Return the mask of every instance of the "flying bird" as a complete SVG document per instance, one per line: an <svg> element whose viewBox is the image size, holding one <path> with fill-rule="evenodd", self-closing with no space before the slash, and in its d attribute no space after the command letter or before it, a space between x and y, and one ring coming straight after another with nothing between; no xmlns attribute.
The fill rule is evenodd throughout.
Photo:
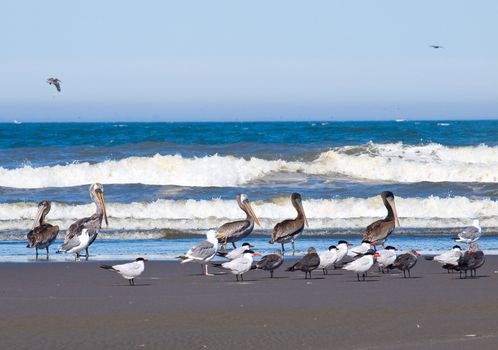
<svg viewBox="0 0 498 350"><path fill-rule="evenodd" d="M61 90L60 83L62 83L59 79L52 77L51 77L47 79L47 83L50 85L54 85L59 93Z"/></svg>
<svg viewBox="0 0 498 350"><path fill-rule="evenodd" d="M59 226L54 226L46 222L45 221L45 217L49 212L51 208L51 203L45 200L38 203L38 212L35 218L32 230L27 234L28 243L27 248L36 248L36 258L38 258L38 249L46 248L47 260L49 256L49 247L57 237L59 230Z"/></svg>
<svg viewBox="0 0 498 350"><path fill-rule="evenodd" d="M443 46L439 45L430 45L431 48L435 49L439 49L443 48Z"/></svg>
<svg viewBox="0 0 498 350"><path fill-rule="evenodd" d="M149 260L139 257L134 261L129 263L114 265L100 265L101 268L118 273L124 278L128 280L131 287L135 285L134 279L139 276L143 273L145 264L143 263Z"/></svg>

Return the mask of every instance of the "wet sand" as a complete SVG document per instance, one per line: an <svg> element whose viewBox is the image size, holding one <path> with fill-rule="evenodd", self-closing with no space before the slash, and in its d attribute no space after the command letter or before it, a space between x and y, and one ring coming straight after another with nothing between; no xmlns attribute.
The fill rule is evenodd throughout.
<svg viewBox="0 0 498 350"><path fill-rule="evenodd" d="M315 271L312 280L304 280L304 273L290 273L281 268L273 280L263 271L250 271L245 282L236 283L233 275L200 276L200 266L167 262L148 262L145 272L132 288L119 275L100 269L95 262L0 264L0 337L3 349L287 349L456 349L498 349L498 273L498 257L487 257L486 264L479 270L477 279L460 280L457 274L447 274L437 263L420 259L412 274L416 278L404 279L397 273L387 275L371 272L367 282L357 282L353 273L337 270L324 277L320 271ZM288 260L283 267L292 264Z"/></svg>

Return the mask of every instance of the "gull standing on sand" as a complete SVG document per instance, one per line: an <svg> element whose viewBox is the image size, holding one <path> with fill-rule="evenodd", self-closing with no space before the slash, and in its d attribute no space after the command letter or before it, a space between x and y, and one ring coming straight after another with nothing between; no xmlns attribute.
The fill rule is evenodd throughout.
<svg viewBox="0 0 498 350"><path fill-rule="evenodd" d="M269 243L274 244L275 242L281 243L282 251L285 255L284 243L292 242L293 255L295 252L295 247L294 243L297 238L304 230L304 226L308 227L308 222L303 207L301 195L298 193L292 193L291 198L291 202L297 212L297 217L294 219L288 219L281 222L276 225L275 226L272 233L272 237Z"/></svg>
<svg viewBox="0 0 498 350"><path fill-rule="evenodd" d="M365 281L366 273L373 265L375 261L375 257L378 257L378 253L373 251L374 250L370 250L364 254L360 257L344 266L343 269L351 271L356 272L357 276L357 280L360 281L360 274L361 272L363 281Z"/></svg>
<svg viewBox="0 0 498 350"><path fill-rule="evenodd" d="M252 267L255 269L259 269L267 271L270 271L270 277L273 278L274 274L274 270L278 269L282 264L284 260L282 252L280 250L276 250L274 253L263 256L260 261L257 262L255 266Z"/></svg>
<svg viewBox="0 0 498 350"><path fill-rule="evenodd" d="M38 249L46 248L46 256L48 260L49 254L49 247L57 237L59 230L59 226L54 226L50 224L45 222L45 217L50 211L51 207L51 203L45 200L38 203L38 211L34 221L33 227L31 231L27 234L28 243L26 247L29 248L36 248L36 259L38 259Z"/></svg>
<svg viewBox="0 0 498 350"><path fill-rule="evenodd" d="M91 216L80 219L73 223L68 229L63 243L57 252L72 253L76 253L76 259L78 259L82 250L86 250L86 258L89 258L88 248L95 240L102 226L102 222L104 219L107 227L108 223L104 198L104 186L98 182L89 187L90 196L96 207L96 212Z"/></svg>
<svg viewBox="0 0 498 350"><path fill-rule="evenodd" d="M255 214L249 201L247 195L243 194L238 194L236 198L237 203L242 211L244 211L246 215L246 219L227 223L224 224L218 228L217 233L222 234L224 238L219 240L219 243L222 243L224 247L230 241L235 249L236 247L235 242L236 242L245 238L252 232L254 227L255 222L258 226L262 226L261 225L259 220Z"/></svg>
<svg viewBox="0 0 498 350"><path fill-rule="evenodd" d="M411 278L411 274L410 270L416 265L418 259L419 253L414 250L410 250L405 253L400 255L396 258L394 262L389 268L393 269L395 268L400 270L403 271L404 278L406 278L406 272L408 272L408 277Z"/></svg>
<svg viewBox="0 0 498 350"><path fill-rule="evenodd" d="M52 77L51 77L47 79L47 83L50 85L54 85L58 92L62 91L61 90L60 83L62 83L59 79Z"/></svg>
<svg viewBox="0 0 498 350"><path fill-rule="evenodd" d="M249 251L244 252L241 256L233 260L223 263L219 263L211 264L215 267L218 267L227 270L231 273L235 275L238 283L239 281L239 276L241 281L243 281L243 274L251 270L253 262L253 256L260 256L260 254L251 250L247 250Z"/></svg>
<svg viewBox="0 0 498 350"><path fill-rule="evenodd" d="M397 257L397 249L392 246L388 246L383 249L379 251L378 252L379 255L376 260L383 274L385 272L385 268L393 264Z"/></svg>
<svg viewBox="0 0 498 350"><path fill-rule="evenodd" d="M101 268L118 273L124 278L128 280L131 287L135 285L134 279L142 274L145 266L144 262L146 262L149 260L139 257L134 261L129 263L114 265L100 265Z"/></svg>
<svg viewBox="0 0 498 350"><path fill-rule="evenodd" d="M248 242L244 242L241 247L236 248L228 252L217 252L217 255L228 259L231 260L238 258L247 251L255 247Z"/></svg>
<svg viewBox="0 0 498 350"><path fill-rule="evenodd" d="M474 219L473 222L472 226L469 226L465 228L462 232L458 234L458 236L454 238L457 242L466 243L470 244L471 243L477 241L481 236L481 228L479 224L479 219Z"/></svg>
<svg viewBox="0 0 498 350"><path fill-rule="evenodd" d="M433 260L443 265L442 267L448 271L448 273L457 266L460 259L463 255L464 253L459 245L454 245L451 250L442 253L442 254L435 256L431 259L429 260Z"/></svg>
<svg viewBox="0 0 498 350"><path fill-rule="evenodd" d="M206 234L207 239L195 245L183 256L179 256L176 258L180 259L182 264L184 263L193 262L200 263L202 266L202 273L206 276L214 276L208 273L208 262L213 259L216 254L218 247L218 239L223 237L223 235L216 232L216 230L209 230Z"/></svg>
<svg viewBox="0 0 498 350"><path fill-rule="evenodd" d="M471 243L468 249L458 261L458 266L454 269L460 271L460 278L462 278L462 272L466 273L465 274L465 278L467 278L467 271L470 271L471 277L477 277L476 270L482 266L485 262L485 258L484 254L480 248L477 243Z"/></svg>
<svg viewBox="0 0 498 350"><path fill-rule="evenodd" d="M387 210L387 215L384 219L378 220L367 226L363 235L363 239L371 242L375 244L379 244L384 245L384 243L387 239L390 234L394 231L395 227L399 227L400 225L398 217L393 193L389 191L385 191L381 193L381 197L385 206Z"/></svg>
<svg viewBox="0 0 498 350"><path fill-rule="evenodd" d="M335 263L337 260L337 253L338 251L336 246L335 245L331 245L328 249L319 253L320 263L318 267L322 269L324 275L328 274L328 270L329 268L333 268Z"/></svg>
<svg viewBox="0 0 498 350"><path fill-rule="evenodd" d="M307 254L303 257L297 262L286 270L289 271L297 271L299 270L305 272L305 279L307 279L309 273L309 278L311 278L311 272L318 267L320 263L320 259L314 247L310 247L307 251Z"/></svg>

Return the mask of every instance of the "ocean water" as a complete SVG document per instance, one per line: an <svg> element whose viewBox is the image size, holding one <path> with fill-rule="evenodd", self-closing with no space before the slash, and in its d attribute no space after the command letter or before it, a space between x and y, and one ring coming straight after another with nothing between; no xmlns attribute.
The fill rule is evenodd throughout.
<svg viewBox="0 0 498 350"><path fill-rule="evenodd" d="M96 258L123 257L149 254L157 258L170 259L200 239L208 229L244 217L234 199L237 193L247 193L262 224L252 239L263 253L279 247L266 243L272 228L277 222L295 215L289 200L291 192L301 192L310 227L297 243L298 250L303 251L311 244L323 249L343 236L357 244L366 225L386 215L379 193L385 190L394 191L401 224L390 240L402 247L433 251L447 249L453 244L450 237L476 217L480 218L485 237L479 242L485 250L498 250L498 121L393 121L386 122L153 123L48 123L0 124L0 260L28 260L34 252L25 247L25 236L32 224L38 202L45 199L52 201L52 210L47 217L48 221L65 229L78 218L91 215L95 209L88 196L89 183L100 182L104 184L110 227L103 230L91 249Z"/></svg>

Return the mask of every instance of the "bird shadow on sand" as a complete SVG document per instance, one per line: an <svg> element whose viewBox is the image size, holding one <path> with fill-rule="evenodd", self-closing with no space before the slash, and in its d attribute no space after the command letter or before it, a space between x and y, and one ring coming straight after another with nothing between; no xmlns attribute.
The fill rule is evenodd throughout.
<svg viewBox="0 0 498 350"><path fill-rule="evenodd" d="M470 277L469 275L466 279L465 277L459 278L457 274L456 276L452 276L451 280L477 280L481 278L488 278L491 276L487 275L481 275Z"/></svg>
<svg viewBox="0 0 498 350"><path fill-rule="evenodd" d="M423 278L422 276L418 276L406 277L406 278L402 276L397 276L392 279L406 280L415 279L419 279Z"/></svg>
<svg viewBox="0 0 498 350"><path fill-rule="evenodd" d="M135 283L134 285L124 284L115 284L111 286L116 287L130 287L128 288L137 287L144 287L151 286L151 284L145 283Z"/></svg>

